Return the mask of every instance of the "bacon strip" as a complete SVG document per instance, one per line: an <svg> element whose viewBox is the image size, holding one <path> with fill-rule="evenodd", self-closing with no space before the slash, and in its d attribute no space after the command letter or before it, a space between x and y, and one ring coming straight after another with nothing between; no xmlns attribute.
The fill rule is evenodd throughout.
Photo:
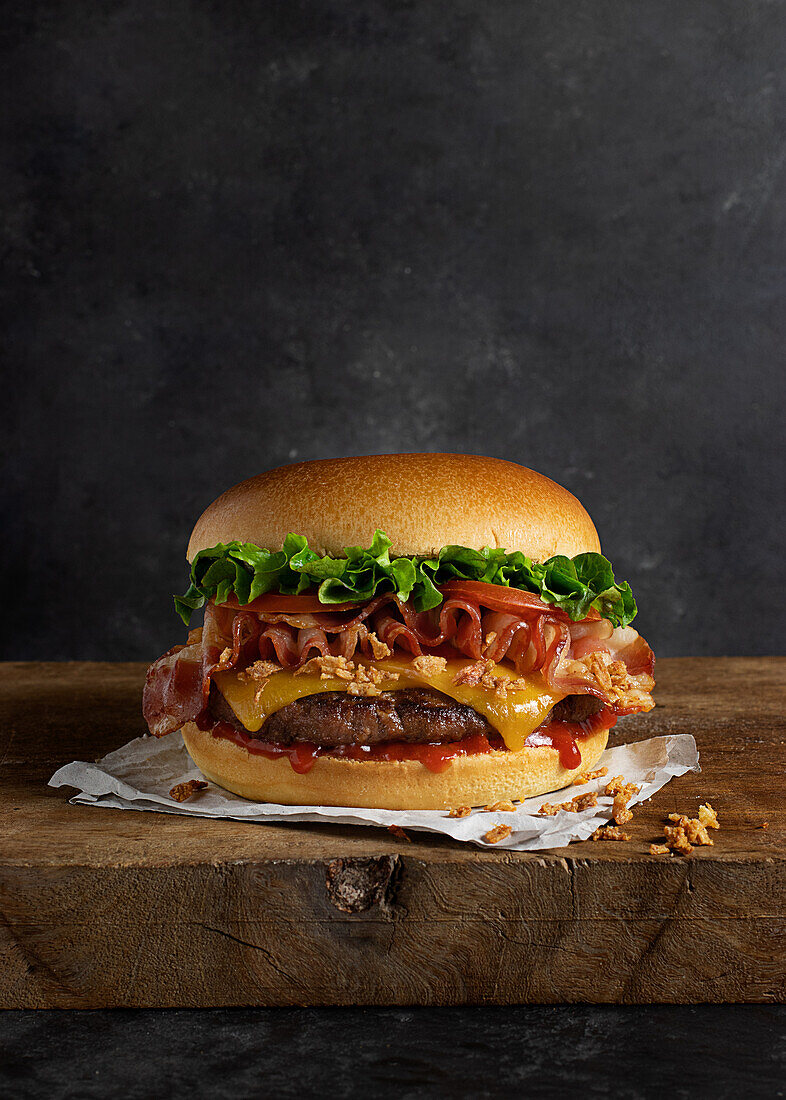
<svg viewBox="0 0 786 1100"><path fill-rule="evenodd" d="M226 669L243 668L258 659L273 659L287 669L298 669L314 655L352 657L359 651L371 657L370 632L391 648L417 656L434 648L476 659L511 662L521 676L540 670L550 688L563 694L592 694L614 708L617 715L650 708L654 657L649 646L632 628L614 628L594 612L580 623L573 623L566 614L532 594L485 583L456 580L443 585L444 602L432 612L420 612L391 594L381 594L362 606L347 606L328 612L310 610L315 603L291 597L293 611L284 610L284 598L271 595L258 610L208 603L201 641L170 650L148 669L142 710L151 732L160 737L198 719L207 708L212 674ZM621 662L622 680L627 672L630 691L613 701L591 667L593 653L605 654L607 663Z"/></svg>

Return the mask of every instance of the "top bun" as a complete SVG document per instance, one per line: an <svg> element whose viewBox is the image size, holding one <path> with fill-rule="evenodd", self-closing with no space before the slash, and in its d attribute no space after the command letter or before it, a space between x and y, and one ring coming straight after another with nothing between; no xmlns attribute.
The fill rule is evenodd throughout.
<svg viewBox="0 0 786 1100"><path fill-rule="evenodd" d="M201 516L192 533L187 552L189 562L200 550L235 540L252 543L270 550L279 550L288 532L306 536L311 547L318 553L339 556L346 545L370 546L376 527L381 529L392 539L392 555L433 555L444 545L454 544L479 549L485 546L523 552L538 562L560 553L568 556L600 550L598 535L588 514L572 494L541 474L511 462L494 458L455 454L423 453L362 456L306 462L276 468L240 483L222 494Z"/></svg>

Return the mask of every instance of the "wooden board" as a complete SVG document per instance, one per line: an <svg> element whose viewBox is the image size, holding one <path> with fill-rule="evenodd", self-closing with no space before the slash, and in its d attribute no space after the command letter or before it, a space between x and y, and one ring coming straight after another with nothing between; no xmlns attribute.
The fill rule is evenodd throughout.
<svg viewBox="0 0 786 1100"><path fill-rule="evenodd" d="M144 667L136 664L8 664L0 667L0 1006L37 1007L509 1003L578 1001L621 1002L775 1001L784 999L786 962L785 659L666 659L658 663L657 709L617 727L627 740L663 733L692 732L700 743L702 775L677 778L634 814L632 843L584 843L545 853L486 851L416 832L408 844L380 829L293 825L258 825L68 805L68 792L45 786L54 769L73 759L95 759L144 731L139 709ZM689 859L650 857L648 848L671 810L690 813L709 799L723 823L714 848L697 849Z"/></svg>

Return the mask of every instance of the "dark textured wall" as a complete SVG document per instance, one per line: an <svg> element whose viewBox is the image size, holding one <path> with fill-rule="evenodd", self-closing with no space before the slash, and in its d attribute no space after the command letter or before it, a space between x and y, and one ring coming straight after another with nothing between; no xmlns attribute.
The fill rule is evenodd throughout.
<svg viewBox="0 0 786 1100"><path fill-rule="evenodd" d="M197 513L227 484L292 458L417 449L490 453L535 466L572 489L590 509L618 573L631 579L642 609L639 624L659 654L765 653L781 648L773 602L782 577L784 361L786 270L786 4L774 2L452 0L444 3L355 0L57 2L2 5L2 128L4 448L5 657L148 658L180 638L168 595L185 585L184 546Z"/></svg>

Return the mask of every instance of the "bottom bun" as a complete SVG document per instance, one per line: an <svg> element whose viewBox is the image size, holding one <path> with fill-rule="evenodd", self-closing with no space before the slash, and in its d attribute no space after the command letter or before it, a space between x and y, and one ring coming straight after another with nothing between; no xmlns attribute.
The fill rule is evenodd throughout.
<svg viewBox="0 0 786 1100"><path fill-rule="evenodd" d="M519 800L560 789L572 783L577 774L592 767L607 746L608 730L601 730L580 740L581 764L575 769L565 769L560 763L558 750L548 747L526 747L518 751L497 751L454 758L446 770L435 774L418 761L359 761L321 755L306 774L295 773L287 757L270 758L252 754L228 739L214 736L190 723L181 730L190 757L206 778L232 792L253 801L292 805L323 805L391 809L449 809L464 805L478 806L502 799Z"/></svg>

